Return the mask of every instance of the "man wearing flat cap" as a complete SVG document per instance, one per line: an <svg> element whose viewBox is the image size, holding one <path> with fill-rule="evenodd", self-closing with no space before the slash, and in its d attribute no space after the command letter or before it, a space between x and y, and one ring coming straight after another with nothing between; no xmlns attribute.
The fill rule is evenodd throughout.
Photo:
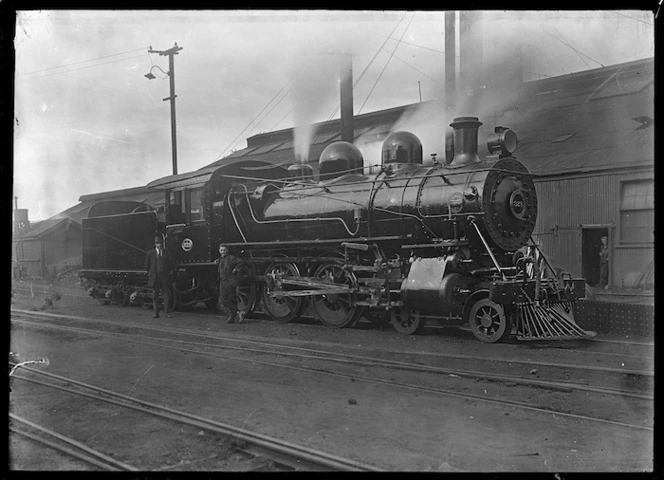
<svg viewBox="0 0 664 480"><path fill-rule="evenodd" d="M240 284L239 273L242 263L241 259L229 253L228 248L222 244L219 247L220 256L216 261L218 269L219 293L219 306L228 316L227 323L234 323L237 317L238 323L242 323L244 316L244 312L238 312L237 297L237 288Z"/></svg>
<svg viewBox="0 0 664 480"><path fill-rule="evenodd" d="M160 236L156 236L154 242L155 248L149 251L146 256L144 267L148 272L148 287L153 289L153 318L159 318L159 302L160 290L163 296L164 310L167 318L171 318L170 307L169 289L171 282L171 275L173 266L170 255L164 248L163 238Z"/></svg>

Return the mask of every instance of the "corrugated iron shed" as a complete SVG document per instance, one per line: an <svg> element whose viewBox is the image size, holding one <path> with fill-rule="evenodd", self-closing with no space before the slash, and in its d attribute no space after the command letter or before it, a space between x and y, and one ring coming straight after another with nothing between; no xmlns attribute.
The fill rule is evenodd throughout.
<svg viewBox="0 0 664 480"><path fill-rule="evenodd" d="M488 116L480 119L485 124L480 131L486 137L496 125L508 126L516 132L520 140L516 155L532 172L545 176L654 165L654 59L650 58L526 83L513 90L508 100L502 101L498 92L489 90L477 98L478 114ZM209 165L221 165L229 159L241 156L281 164L294 163L293 129L256 135L247 139L247 147ZM413 104L354 117L355 139L366 133L375 134L379 140L389 131L402 115L423 105ZM314 163L328 144L339 139L340 123L339 119L312 125L315 132L309 154L309 161ZM437 103L444 109L441 102L423 102L435 108ZM501 104L491 111L485 104ZM430 147L423 145L426 154ZM480 151L486 147L480 143Z"/></svg>
<svg viewBox="0 0 664 480"><path fill-rule="evenodd" d="M554 175L654 165L654 62L652 58L538 81L524 85L524 91L514 102L514 106L497 119L517 132L520 140L516 155L533 172L542 175Z"/></svg>

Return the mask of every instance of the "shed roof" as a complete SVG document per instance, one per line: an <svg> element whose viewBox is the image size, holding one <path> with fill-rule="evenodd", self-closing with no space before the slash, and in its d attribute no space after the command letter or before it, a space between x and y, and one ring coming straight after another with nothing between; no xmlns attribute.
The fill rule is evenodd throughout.
<svg viewBox="0 0 664 480"><path fill-rule="evenodd" d="M87 217L88 209L97 202L108 200L117 200L136 201L148 204L156 208L164 204L165 201L163 192L156 192L145 187L132 188L85 195L79 197L79 203L45 220L37 222L31 223L29 227L21 232L16 234L14 238L27 239L39 238L50 231L64 221L69 221L75 225L80 226L82 218Z"/></svg>
<svg viewBox="0 0 664 480"><path fill-rule="evenodd" d="M30 240L39 239L61 226L66 228L67 226L72 225L76 228L80 228L80 224L67 217L55 218L57 217L52 217L42 221L36 222L26 229L16 233L13 238L15 240Z"/></svg>
<svg viewBox="0 0 664 480"><path fill-rule="evenodd" d="M532 172L542 175L555 175L654 165L654 58L648 58L631 62L524 83L505 100L497 90L488 90L477 99L481 113L485 138L496 125L508 126L517 133L519 144L515 154ZM293 128L257 135L246 139L249 146L207 166L221 166L231 158L240 157L282 164L294 163ZM416 108L420 104L413 104L354 117L355 139L372 128L371 132L381 139L407 110ZM328 144L339 139L340 119L315 124L316 131L310 148L309 159L315 161ZM486 146L479 144L480 152ZM498 103L499 107L486 107Z"/></svg>
<svg viewBox="0 0 664 480"><path fill-rule="evenodd" d="M654 59L646 59L538 81L524 85L524 90L515 100L512 108L507 109L498 120L510 126L519 136L519 144L516 155L533 172L542 175L555 175L634 167L650 167L654 165Z"/></svg>

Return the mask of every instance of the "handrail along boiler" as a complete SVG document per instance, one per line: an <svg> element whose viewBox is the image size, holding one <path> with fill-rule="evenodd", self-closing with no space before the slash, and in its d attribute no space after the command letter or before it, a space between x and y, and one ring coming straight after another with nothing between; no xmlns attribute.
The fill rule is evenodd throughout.
<svg viewBox="0 0 664 480"><path fill-rule="evenodd" d="M552 339L591 336L574 322L573 303L585 295L585 280L556 274L532 238L537 214L537 197L531 173L512 155L517 146L516 134L507 128L497 127L487 143L489 154L480 160L477 147L478 129L482 125L476 117L460 117L453 120L446 142L445 160L424 166L422 144L412 132L394 132L383 141L380 171L367 175L360 150L349 142L333 142L322 151L319 162L319 181L315 181L310 165L296 163L287 169L257 161L231 162L201 176L204 226L190 222L165 227L168 242L179 254L178 282L182 291L213 290L207 274L201 272L210 265L220 241L242 252L246 269L243 281L244 307L248 311L258 304L272 319L285 323L307 313L333 329L354 325L365 312L385 312L399 333L415 333L426 321L447 324L468 323L474 335L483 342L496 342L513 333L520 339ZM168 198L184 184L193 184L175 175L148 185L165 189ZM203 242L198 256L190 254L196 227L202 229L194 243ZM168 210L168 220L175 218Z"/></svg>

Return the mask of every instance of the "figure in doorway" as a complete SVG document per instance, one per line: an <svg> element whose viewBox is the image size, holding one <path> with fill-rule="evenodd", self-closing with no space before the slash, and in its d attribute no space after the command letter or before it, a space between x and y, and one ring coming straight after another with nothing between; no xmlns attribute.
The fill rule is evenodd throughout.
<svg viewBox="0 0 664 480"><path fill-rule="evenodd" d="M610 288L609 287L608 282L609 264L609 257L608 236L601 236L601 244L599 252L600 262L600 270L598 287L606 289Z"/></svg>

